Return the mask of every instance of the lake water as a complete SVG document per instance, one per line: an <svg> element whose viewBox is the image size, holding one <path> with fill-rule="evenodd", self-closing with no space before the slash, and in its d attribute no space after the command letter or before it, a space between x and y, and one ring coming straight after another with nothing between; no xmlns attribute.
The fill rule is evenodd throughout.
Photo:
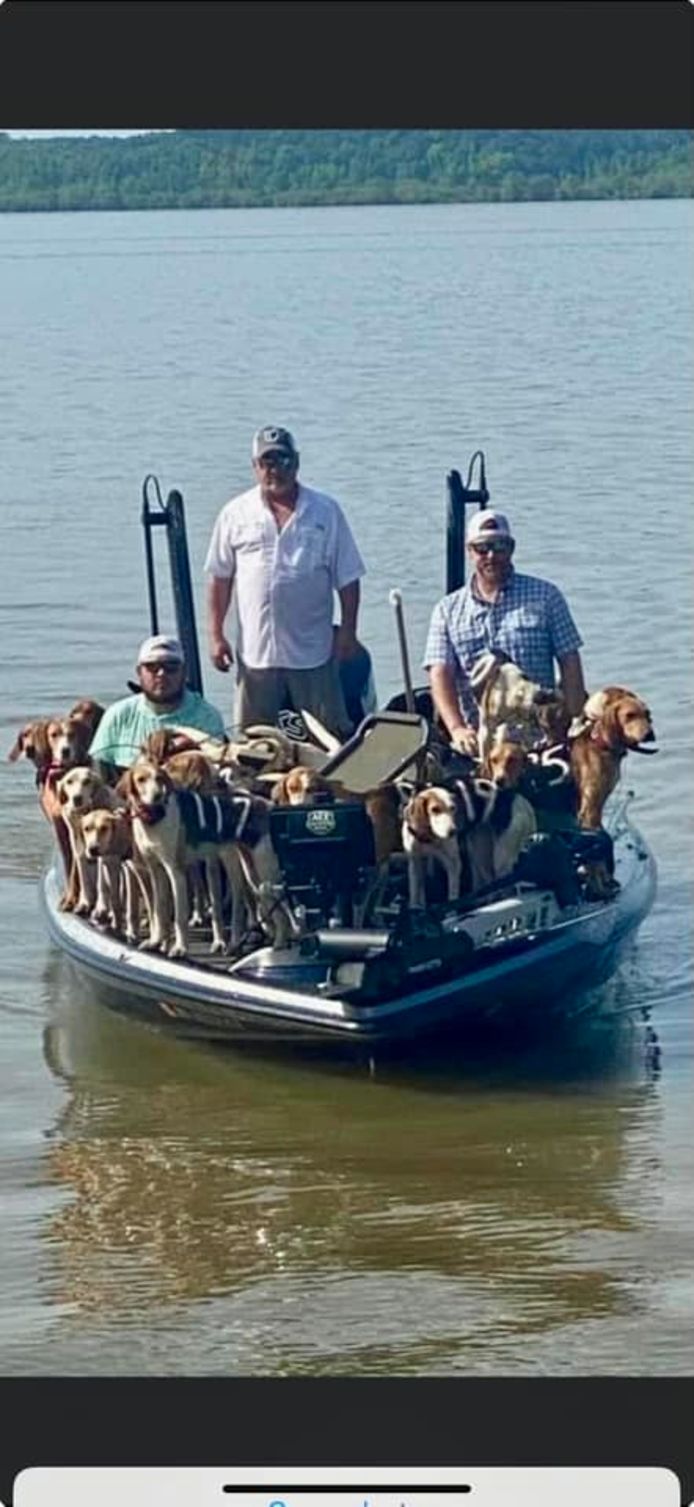
<svg viewBox="0 0 694 1507"><path fill-rule="evenodd" d="M37 885L51 846L27 764L0 764L0 1025L3 1067L0 1132L4 1240L0 1260L0 1366L6 1374L688 1373L694 1337L691 946L692 549L694 205L690 201L0 216L0 311L2 427L0 609L4 640L0 734L8 750L26 717L64 709L83 694L107 701L124 693L136 645L148 629L139 517L141 482L148 471L184 492L196 584L216 510L249 482L249 437L261 422L286 423L299 438L303 478L342 500L368 563L362 628L375 656L381 699L400 687L388 588L402 588L412 657L420 660L430 608L442 589L444 474L484 447L493 502L512 516L520 568L547 575L565 590L583 635L587 684L628 683L651 703L661 754L628 762L625 781L637 790L636 814L660 862L660 896L610 997L624 1024L521 1053L378 1067L183 1045L106 1012L45 938ZM230 716L230 682L209 668L205 691Z"/></svg>

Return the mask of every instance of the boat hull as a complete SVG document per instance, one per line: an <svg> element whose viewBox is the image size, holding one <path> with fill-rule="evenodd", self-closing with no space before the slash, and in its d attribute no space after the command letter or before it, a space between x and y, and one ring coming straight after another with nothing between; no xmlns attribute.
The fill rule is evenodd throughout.
<svg viewBox="0 0 694 1507"><path fill-rule="evenodd" d="M524 1027L534 1031L556 1016L571 1017L591 1007L590 994L614 972L651 905L657 888L654 858L635 829L627 825L615 840L615 864L621 887L613 900L580 907L543 933L486 950L454 976L420 986L415 980L395 998L370 1003L322 994L319 989L320 965L302 958L271 982L204 962L174 960L135 949L59 907L60 884L56 869L49 870L44 880L43 897L51 938L92 983L105 1003L185 1035L211 1040L306 1039L374 1044L459 1032L488 1024L495 1029Z"/></svg>

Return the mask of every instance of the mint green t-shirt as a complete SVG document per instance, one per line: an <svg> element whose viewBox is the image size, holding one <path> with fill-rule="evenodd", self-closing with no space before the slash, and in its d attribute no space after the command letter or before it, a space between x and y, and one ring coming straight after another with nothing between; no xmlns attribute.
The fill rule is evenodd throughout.
<svg viewBox="0 0 694 1507"><path fill-rule="evenodd" d="M213 737L224 738L226 734L222 718L217 709L198 694L186 688L182 701L174 710L161 713L152 708L141 693L124 698L114 703L106 710L93 738L89 751L90 757L122 767L130 765L138 755L143 740L151 733L163 727L190 726Z"/></svg>

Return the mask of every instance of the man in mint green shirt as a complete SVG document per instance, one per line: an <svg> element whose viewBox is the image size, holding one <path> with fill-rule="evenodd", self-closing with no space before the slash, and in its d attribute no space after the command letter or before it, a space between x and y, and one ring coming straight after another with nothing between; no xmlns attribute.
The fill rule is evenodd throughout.
<svg viewBox="0 0 694 1507"><path fill-rule="evenodd" d="M103 767L104 774L125 769L136 759L143 741L149 734L163 727L190 727L222 740L226 735L223 720L216 708L186 686L183 650L178 640L166 635L156 635L145 640L138 651L137 669L141 692L114 702L105 712L90 746L89 757Z"/></svg>

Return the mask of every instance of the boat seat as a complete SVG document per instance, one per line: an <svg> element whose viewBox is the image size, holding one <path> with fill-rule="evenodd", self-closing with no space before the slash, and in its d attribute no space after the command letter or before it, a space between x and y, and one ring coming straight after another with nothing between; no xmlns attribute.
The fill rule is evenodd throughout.
<svg viewBox="0 0 694 1507"><path fill-rule="evenodd" d="M322 767L321 774L328 779L333 779L355 794L362 794L411 770L414 779L417 757L426 749L429 733L428 723L424 717L416 713L379 711L366 717L349 741L328 757Z"/></svg>

